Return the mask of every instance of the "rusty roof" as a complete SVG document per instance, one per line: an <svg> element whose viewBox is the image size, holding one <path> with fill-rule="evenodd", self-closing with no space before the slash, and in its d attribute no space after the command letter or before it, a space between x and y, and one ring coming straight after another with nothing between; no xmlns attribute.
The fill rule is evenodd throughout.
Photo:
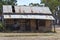
<svg viewBox="0 0 60 40"><path fill-rule="evenodd" d="M55 20L53 16L49 15L4 15L4 19L38 19L49 20Z"/></svg>
<svg viewBox="0 0 60 40"><path fill-rule="evenodd" d="M14 6L15 10L15 13L37 13L48 14L52 14L49 8L50 7L44 7L32 6ZM3 13L13 13L12 8L12 6L10 5L3 5Z"/></svg>
<svg viewBox="0 0 60 40"><path fill-rule="evenodd" d="M48 14L52 14L49 8L50 7L41 7L33 6L35 7L27 6L15 6L15 12L18 13L39 13Z"/></svg>

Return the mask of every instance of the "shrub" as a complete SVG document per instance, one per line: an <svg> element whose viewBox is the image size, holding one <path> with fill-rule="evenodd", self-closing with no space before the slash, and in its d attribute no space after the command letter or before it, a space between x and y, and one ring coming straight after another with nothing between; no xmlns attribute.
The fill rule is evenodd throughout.
<svg viewBox="0 0 60 40"><path fill-rule="evenodd" d="M3 31L4 27L2 22L0 22L0 32Z"/></svg>

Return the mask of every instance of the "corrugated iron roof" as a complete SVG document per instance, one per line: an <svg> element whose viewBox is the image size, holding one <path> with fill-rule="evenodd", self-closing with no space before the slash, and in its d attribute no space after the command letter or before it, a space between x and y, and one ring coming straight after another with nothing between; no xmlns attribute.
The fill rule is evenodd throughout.
<svg viewBox="0 0 60 40"><path fill-rule="evenodd" d="M44 15L4 15L4 19L38 19L49 20L56 20L52 17L54 16Z"/></svg>
<svg viewBox="0 0 60 40"><path fill-rule="evenodd" d="M13 13L12 10L12 6L10 5L3 5L3 13Z"/></svg>
<svg viewBox="0 0 60 40"><path fill-rule="evenodd" d="M15 13L37 13L48 14L52 14L49 8L50 7L44 7L32 6L33 7L29 6L14 6L15 8ZM12 8L12 6L10 5L3 5L3 13L13 13Z"/></svg>
<svg viewBox="0 0 60 40"><path fill-rule="evenodd" d="M31 6L15 6L15 11L16 13L43 13L43 14L52 14L50 10L48 7L37 7L37 6L31 7ZM21 10L19 11L19 10ZM18 10L18 11L17 11ZM19 11L19 12L18 11ZM21 12L20 12L21 11Z"/></svg>

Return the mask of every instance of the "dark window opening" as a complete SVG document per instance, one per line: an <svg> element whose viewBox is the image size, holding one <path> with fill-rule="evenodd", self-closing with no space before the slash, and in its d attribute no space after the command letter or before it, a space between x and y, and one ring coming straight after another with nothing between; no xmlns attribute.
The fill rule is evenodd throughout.
<svg viewBox="0 0 60 40"><path fill-rule="evenodd" d="M15 9L13 5L12 7L12 11L15 13Z"/></svg>
<svg viewBox="0 0 60 40"><path fill-rule="evenodd" d="M14 23L15 22L19 19L14 19Z"/></svg>

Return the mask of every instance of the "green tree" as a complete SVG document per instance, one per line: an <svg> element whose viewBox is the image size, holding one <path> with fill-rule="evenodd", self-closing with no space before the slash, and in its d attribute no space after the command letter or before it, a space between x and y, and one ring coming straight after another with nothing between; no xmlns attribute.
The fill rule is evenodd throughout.
<svg viewBox="0 0 60 40"><path fill-rule="evenodd" d="M0 23L0 31L3 31L4 29L3 23L1 21Z"/></svg>
<svg viewBox="0 0 60 40"><path fill-rule="evenodd" d="M0 2L4 5L16 5L17 0L3 0Z"/></svg>
<svg viewBox="0 0 60 40"><path fill-rule="evenodd" d="M38 3L30 3L29 6L40 6L40 4Z"/></svg>
<svg viewBox="0 0 60 40"><path fill-rule="evenodd" d="M58 0L41 0L42 2L40 3L45 3L45 6L48 6L51 10L53 13L56 9L58 5L59 6L60 5L60 1Z"/></svg>

